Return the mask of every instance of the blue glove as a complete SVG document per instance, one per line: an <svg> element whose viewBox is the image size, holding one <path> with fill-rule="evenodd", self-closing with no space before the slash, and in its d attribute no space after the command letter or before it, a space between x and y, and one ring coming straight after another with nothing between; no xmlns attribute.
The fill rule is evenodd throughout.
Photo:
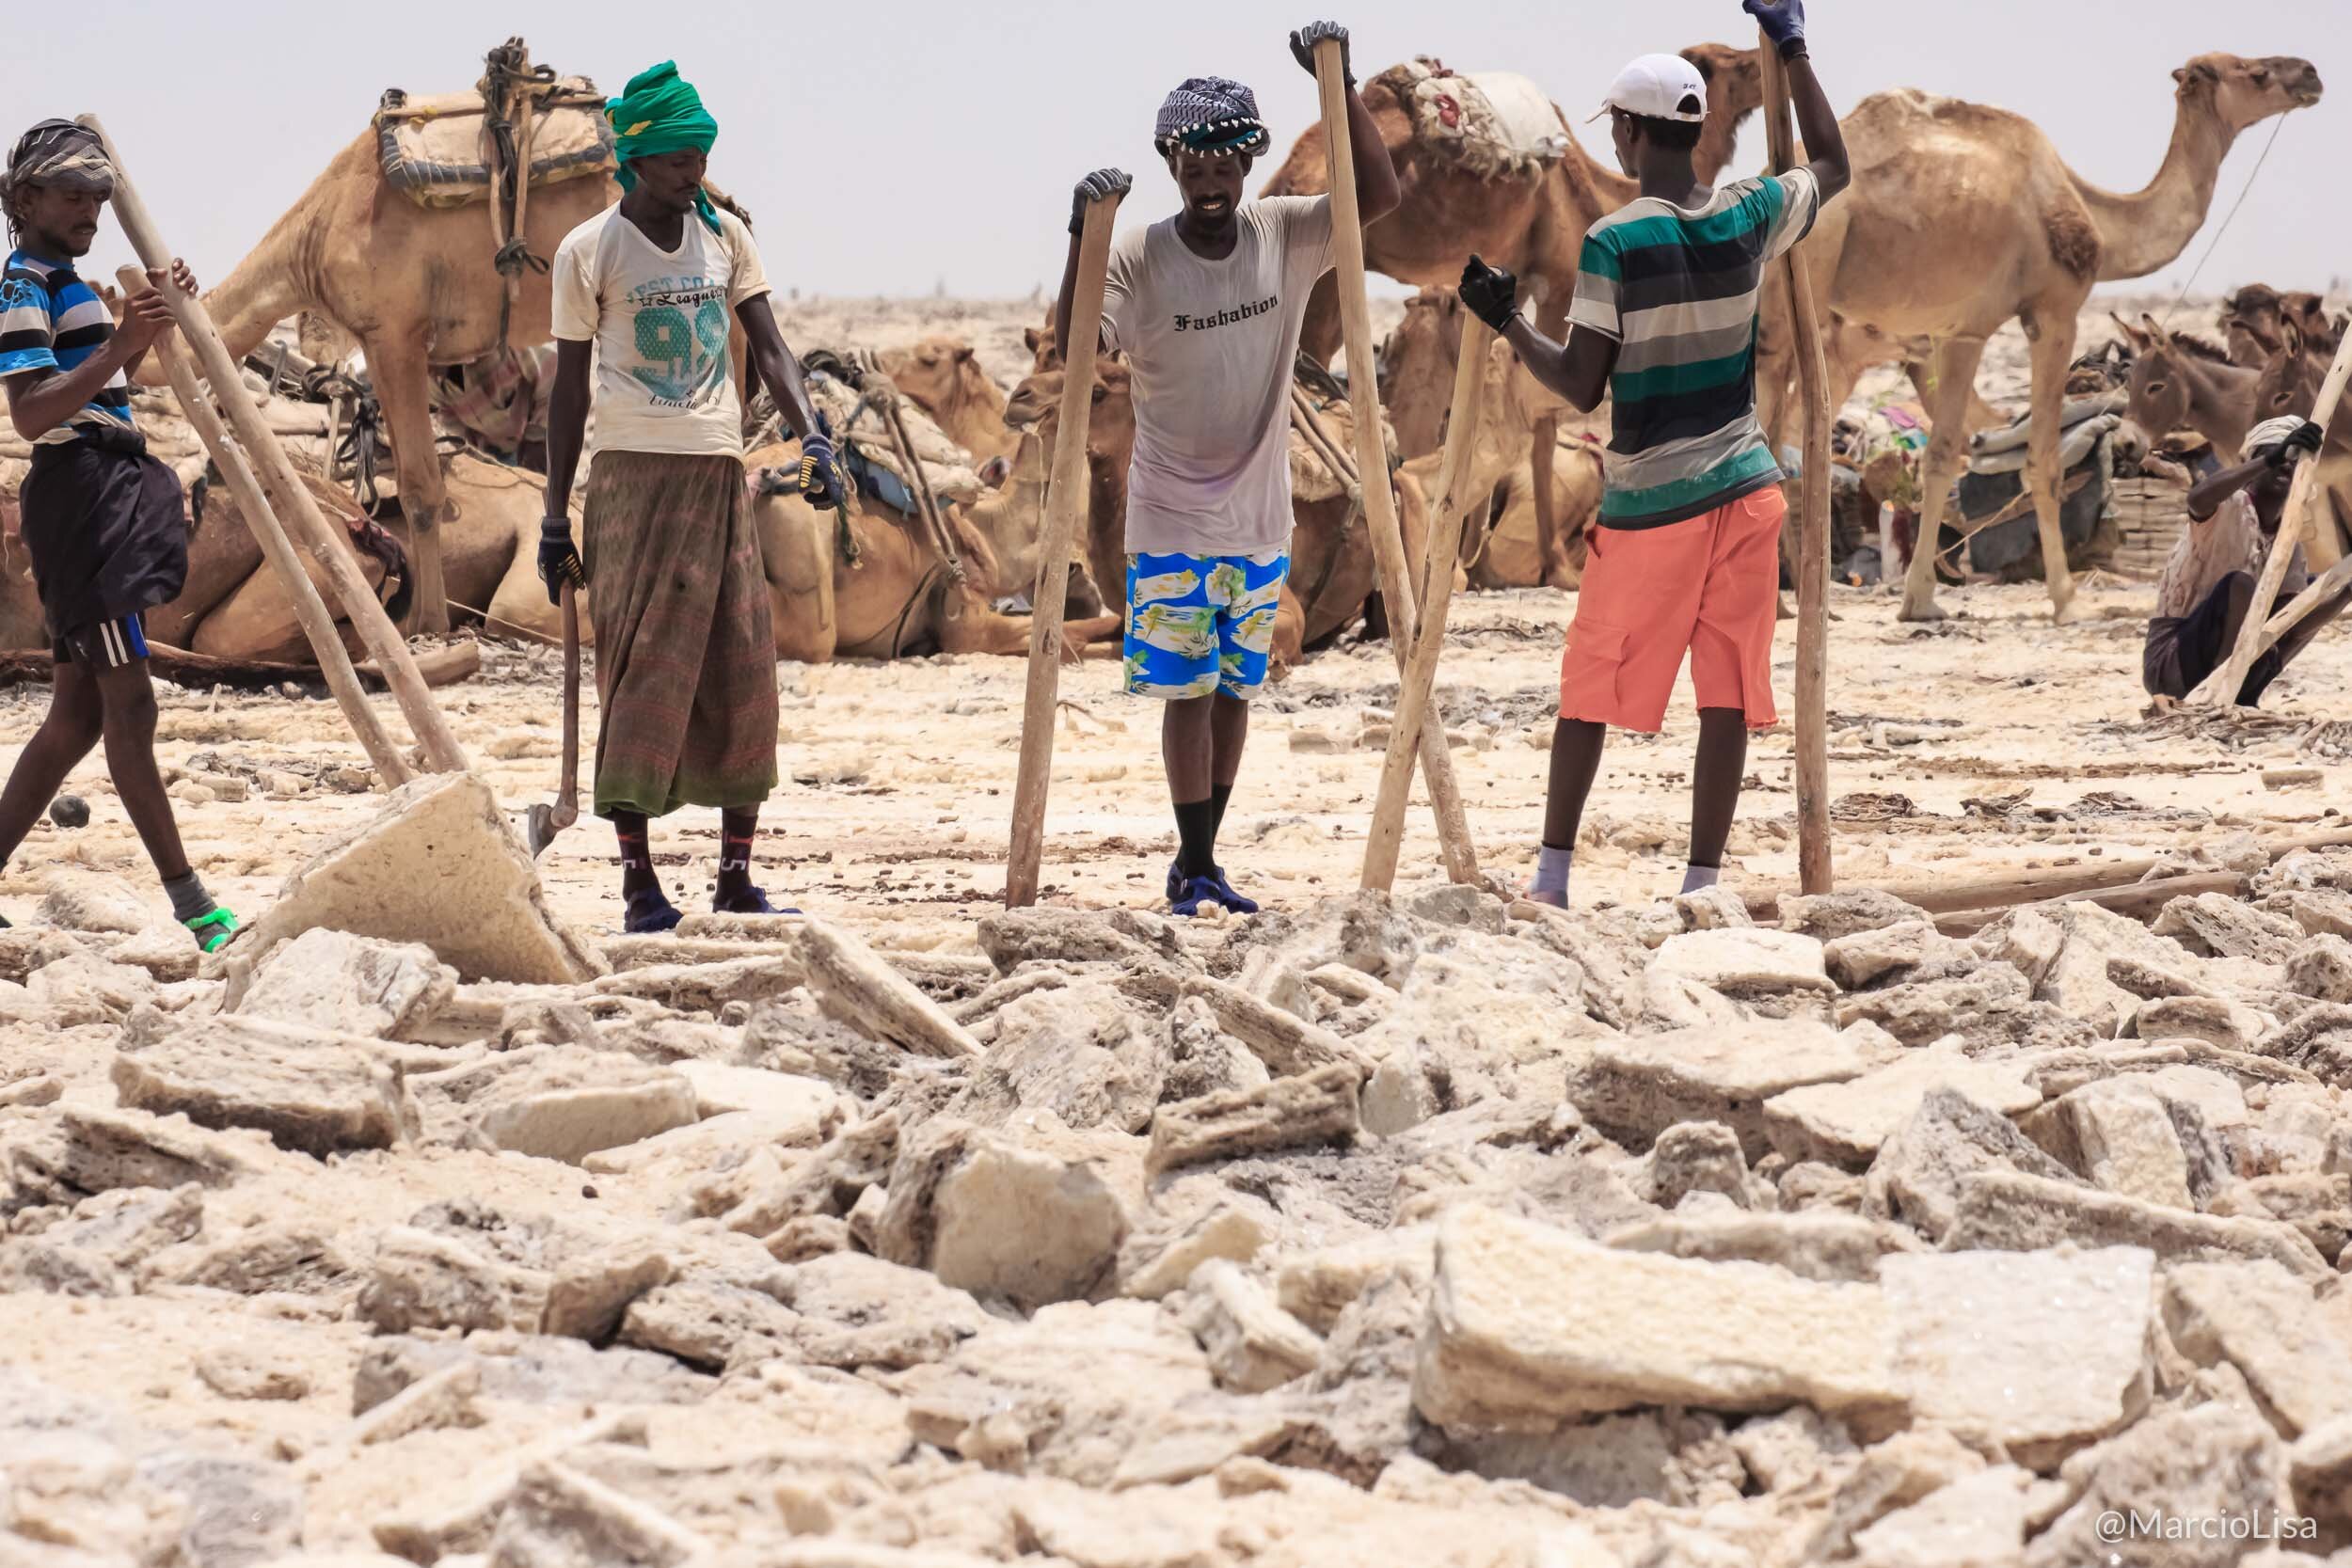
<svg viewBox="0 0 2352 1568"><path fill-rule="evenodd" d="M818 429L803 437L800 486L803 495L811 506L823 511L846 504L848 490L834 446L826 434Z"/></svg>
<svg viewBox="0 0 2352 1568"><path fill-rule="evenodd" d="M1350 60L1349 34L1345 27L1334 22L1319 21L1293 32L1290 37L1290 46L1295 59L1310 75L1315 72L1314 45L1326 37L1339 41L1343 78L1348 87L1354 88L1356 84Z"/></svg>
<svg viewBox="0 0 2352 1568"><path fill-rule="evenodd" d="M1742 0L1742 9L1753 17L1785 59L1804 53L1804 16L1803 0Z"/></svg>
<svg viewBox="0 0 2352 1568"><path fill-rule="evenodd" d="M1086 210L1094 202L1117 197L1122 198L1132 189L1133 176L1113 166L1090 172L1073 187L1073 206L1069 232L1074 236L1082 231Z"/></svg>
<svg viewBox="0 0 2352 1568"><path fill-rule="evenodd" d="M561 586L567 581L577 589L585 585L584 565L572 540L568 516L546 515L543 518L541 539L537 553L538 573L548 591L550 604L561 604Z"/></svg>

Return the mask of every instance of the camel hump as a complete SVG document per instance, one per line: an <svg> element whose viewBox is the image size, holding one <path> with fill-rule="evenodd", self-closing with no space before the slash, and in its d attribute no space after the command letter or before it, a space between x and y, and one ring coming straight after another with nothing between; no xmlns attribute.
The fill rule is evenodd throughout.
<svg viewBox="0 0 2352 1568"><path fill-rule="evenodd" d="M385 182L422 206L446 208L488 200L492 173L483 150L485 102L479 89L431 97L415 97L389 90L372 123ZM613 166L613 132L603 112L605 100L585 78L554 81L538 96L531 132L531 184L540 186L611 171Z"/></svg>
<svg viewBox="0 0 2352 1568"><path fill-rule="evenodd" d="M1408 117L1413 140L1472 173L1488 178L1533 173L1561 160L1568 145L1560 113L1538 84L1522 74L1505 71L1457 72L1432 56L1420 56L1382 71L1374 83L1385 87Z"/></svg>

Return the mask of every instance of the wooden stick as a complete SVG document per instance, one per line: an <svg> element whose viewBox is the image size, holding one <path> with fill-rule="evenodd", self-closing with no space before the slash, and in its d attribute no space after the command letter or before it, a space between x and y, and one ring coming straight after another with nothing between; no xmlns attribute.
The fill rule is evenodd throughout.
<svg viewBox="0 0 2352 1568"><path fill-rule="evenodd" d="M2276 644L2284 634L2331 598L2352 587L2352 555L2341 559L2324 574L2312 581L2290 603L2272 616L2261 629L2254 654L2257 659Z"/></svg>
<svg viewBox="0 0 2352 1568"><path fill-rule="evenodd" d="M1792 308L1804 423L1799 552L1795 567L1799 600L1795 690L1795 789L1798 805L1800 882L1806 893L1826 893L1833 888L1826 720L1826 659L1831 411L1821 337L1805 259L1793 246L1780 259ZM1771 37L1758 34L1771 165L1776 174L1788 171L1794 156L1792 116L1786 68Z"/></svg>
<svg viewBox="0 0 2352 1568"><path fill-rule="evenodd" d="M2006 916L2014 907L2049 911L2073 903L2095 904L2108 911L2146 921L2157 914L2175 898L2217 891L2236 898L2248 895L2249 879L2238 873L2223 872L2191 874L2090 890L2020 905L1959 911L1936 917L1934 924L1941 934L1966 937Z"/></svg>
<svg viewBox="0 0 2352 1568"><path fill-rule="evenodd" d="M1069 329L1065 378L1047 495L1039 573L1033 605L1021 747L1015 788L1005 899L1008 908L1022 908L1036 902L1057 705L1058 676L1063 646L1063 610L1074 537L1090 500L1089 436L1108 257L1119 195L1089 201L1084 213Z"/></svg>
<svg viewBox="0 0 2352 1568"><path fill-rule="evenodd" d="M1410 565L1406 557L1388 463L1365 281L1361 221L1353 170L1351 133L1340 40L1324 38L1313 46L1328 162L1335 274L1344 335L1355 452L1367 521L1391 630L1391 642L1402 677L1406 670L1408 635L1418 625ZM1479 879L1475 853L1454 777L1442 724L1424 727L1421 739L1422 765L1437 823L1441 852L1451 879L1472 884Z"/></svg>
<svg viewBox="0 0 2352 1568"><path fill-rule="evenodd" d="M234 445L193 369L167 335L153 348L185 416L219 468L266 561L288 589L298 624L311 646L322 674L387 789L400 786L414 776L366 696L333 621L241 451ZM117 275L126 298L151 287L143 271L125 264Z"/></svg>
<svg viewBox="0 0 2352 1568"><path fill-rule="evenodd" d="M1934 914L2055 900L2140 883L2160 863L2151 857L2128 860L2094 861L2076 865L1967 879L1944 878L1931 880L1881 885L1879 889ZM2352 827L2338 827L2268 841L2262 847L2273 863L2296 850L2352 847ZM1752 917L1768 923L1779 918L1779 902L1798 890L1785 888L1752 891L1745 897Z"/></svg>
<svg viewBox="0 0 2352 1568"><path fill-rule="evenodd" d="M1386 891L1393 884L1418 750L1440 657L1462 534L1471 502L1465 476L1474 457L1494 330L1476 315L1465 310L1446 440L1433 508L1425 577L1426 599L1422 608L1391 725L1360 884L1363 888Z"/></svg>
<svg viewBox="0 0 2352 1568"><path fill-rule="evenodd" d="M200 299L167 286L161 292L261 483L336 590L346 617L381 667L432 771L465 771L467 757L419 673L409 650L360 573L340 529L330 526L297 476L279 441L244 385L240 373ZM173 259L127 174L121 156L95 116L85 114L77 121L99 135L113 166L116 182L112 203L116 217L144 266L167 270Z"/></svg>
<svg viewBox="0 0 2352 1568"><path fill-rule="evenodd" d="M2274 543L2267 555L2235 645L2228 660L2191 694L2188 701L2216 705L2234 704L2249 669L2260 655L2263 632L2298 542L2315 537L2320 527L2333 525L2316 513L2319 465L2315 457L2306 457L2297 467ZM2311 417L2326 432L2352 376L2352 332L2339 345Z"/></svg>

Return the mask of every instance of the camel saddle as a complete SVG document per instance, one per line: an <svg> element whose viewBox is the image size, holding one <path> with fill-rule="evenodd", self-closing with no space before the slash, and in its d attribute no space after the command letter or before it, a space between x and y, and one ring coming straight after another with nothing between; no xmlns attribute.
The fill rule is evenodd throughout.
<svg viewBox="0 0 2352 1568"><path fill-rule="evenodd" d="M1386 70L1373 80L1387 88L1408 116L1415 140L1443 154L1470 173L1486 179L1529 176L1561 161L1569 143L1560 113L1534 80L1514 72L1456 73L1434 56L1422 55Z"/></svg>
<svg viewBox="0 0 2352 1568"><path fill-rule="evenodd" d="M419 204L430 207L455 207L487 201L495 186L490 130L484 93L477 89L431 97L412 97L396 88L387 90L373 119L385 182ZM529 135L529 181L534 188L612 171L615 140L604 112L607 100L587 78L570 77L529 85L533 108Z"/></svg>

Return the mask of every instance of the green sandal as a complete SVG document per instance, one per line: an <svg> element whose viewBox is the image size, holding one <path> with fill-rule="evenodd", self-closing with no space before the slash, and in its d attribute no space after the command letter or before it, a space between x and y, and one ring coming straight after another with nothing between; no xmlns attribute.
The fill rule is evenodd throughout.
<svg viewBox="0 0 2352 1568"><path fill-rule="evenodd" d="M215 952L227 943L240 927L234 913L224 906L216 906L207 913L183 922L183 926L191 931L202 951L208 954Z"/></svg>

